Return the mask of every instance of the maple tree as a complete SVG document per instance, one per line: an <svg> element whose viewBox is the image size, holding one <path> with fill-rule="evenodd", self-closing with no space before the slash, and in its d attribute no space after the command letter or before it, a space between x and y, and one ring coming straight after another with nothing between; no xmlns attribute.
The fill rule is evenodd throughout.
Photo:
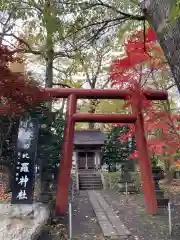
<svg viewBox="0 0 180 240"><path fill-rule="evenodd" d="M157 101L151 102L146 99L143 93L143 88L142 88L147 81L151 80L150 83L152 86L152 75L157 71L165 71L169 67L165 63L165 59L162 51L156 40L156 35L153 31L152 28L148 28L145 33L141 30L131 35L129 39L125 42L124 47L126 56L120 59L115 60L112 64L110 70L110 77L112 81L112 85L118 85L121 89L124 88L134 91L135 89L135 85L137 84L141 86L141 106L144 113L144 119L145 123L144 127L146 132L147 138L147 143L149 148L149 152L152 154L162 155L167 157L173 159L176 155L180 146L180 126L179 117L168 112L167 109L163 108L163 104ZM129 124L130 131L126 134L121 135L120 138L125 141L129 139L134 133L134 125ZM124 108L130 107L131 103L131 99L127 99ZM129 157L134 158L138 157L137 150Z"/></svg>
<svg viewBox="0 0 180 240"><path fill-rule="evenodd" d="M1 101L0 108L0 114L5 115L15 115L22 114L25 110L33 107L43 100L48 100L49 98L48 94L31 78L27 76L23 73L18 73L12 72L9 67L10 63L16 62L20 62L23 60L18 57L14 55L14 51L12 51L6 46L0 45L0 71L1 75L0 82L0 97Z"/></svg>

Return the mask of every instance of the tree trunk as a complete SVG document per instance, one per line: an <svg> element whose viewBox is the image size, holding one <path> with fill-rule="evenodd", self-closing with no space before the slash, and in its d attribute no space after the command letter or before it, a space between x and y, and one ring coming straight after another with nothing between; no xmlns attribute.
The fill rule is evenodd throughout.
<svg viewBox="0 0 180 240"><path fill-rule="evenodd" d="M99 102L99 100L95 99L96 100L92 99L94 100L90 100L90 110L88 112L92 114L94 114L96 111L96 107L98 106ZM89 124L89 129L94 129L95 127L95 123L91 122Z"/></svg>
<svg viewBox="0 0 180 240"><path fill-rule="evenodd" d="M46 40L46 72L45 87L50 88L54 87L53 86L53 65L54 57L53 40L53 28L51 25L51 10L50 1L48 1L45 7L45 11L44 16L46 31L47 35ZM49 110L51 111L52 109L52 102L49 102L48 105Z"/></svg>
<svg viewBox="0 0 180 240"><path fill-rule="evenodd" d="M53 49L49 49L51 50L48 50L47 54L46 65L46 74L45 87L50 88L52 88L53 84ZM48 108L51 113L52 107L52 102L48 102Z"/></svg>
<svg viewBox="0 0 180 240"><path fill-rule="evenodd" d="M49 88L52 88L53 84L53 49L49 49L51 50L48 50L47 54L46 65L46 75L45 86Z"/></svg>
<svg viewBox="0 0 180 240"><path fill-rule="evenodd" d="M64 110L66 106L66 102L67 102L65 98L63 98L62 101L62 103L60 111L63 115L64 114Z"/></svg>
<svg viewBox="0 0 180 240"><path fill-rule="evenodd" d="M179 93L180 91L180 49L179 45L180 39L180 20L178 19L174 21L171 18L172 8L174 5L176 1L170 0L143 0L145 1L141 2L141 7L147 20L152 27L156 33L160 44L163 50L165 56L168 62L175 80Z"/></svg>

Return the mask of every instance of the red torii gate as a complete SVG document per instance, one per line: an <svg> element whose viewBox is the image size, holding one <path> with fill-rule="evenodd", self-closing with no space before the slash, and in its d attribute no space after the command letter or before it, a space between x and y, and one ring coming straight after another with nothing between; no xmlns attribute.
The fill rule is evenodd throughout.
<svg viewBox="0 0 180 240"><path fill-rule="evenodd" d="M135 128L136 144L139 157L139 162L142 180L142 184L143 188L145 201L147 210L149 214L153 214L157 212L157 203L153 179L151 166L148 154L148 149L144 129L144 123L141 106L142 96L142 92L147 100L167 100L168 95L167 92L154 90L142 90L138 84L137 84L134 91L125 90L107 89L102 90L100 89L79 89L71 88L67 89L61 88L46 88L46 90L52 97L57 98L67 98L66 126L64 132L64 141L62 157L60 165L60 170L58 182L58 186L56 198L56 210L57 214L65 214L67 210L68 202L68 195L70 179L70 173L72 165L73 142L75 122L90 122L113 123L135 123ZM76 113L77 99L127 99L127 97L132 98L132 114L100 114L80 113Z"/></svg>

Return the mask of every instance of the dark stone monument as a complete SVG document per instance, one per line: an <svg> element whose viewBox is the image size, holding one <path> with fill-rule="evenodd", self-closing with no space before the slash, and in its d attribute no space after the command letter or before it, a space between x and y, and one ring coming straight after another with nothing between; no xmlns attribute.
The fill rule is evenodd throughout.
<svg viewBox="0 0 180 240"><path fill-rule="evenodd" d="M17 143L17 160L15 165L15 169L13 178L12 191L12 196L11 203L14 204L32 204L33 200L34 186L35 164L37 148L38 133L39 129L39 124L37 120L38 119L27 119L29 120L24 120L20 121L18 136Z"/></svg>
<svg viewBox="0 0 180 240"><path fill-rule="evenodd" d="M152 164L152 172L155 188L156 196L158 207L164 207L165 204L166 206L169 200L164 197L164 193L162 189L160 189L159 182L162 179L164 179L164 173L163 169L159 166L158 166L156 161L153 161Z"/></svg>
<svg viewBox="0 0 180 240"><path fill-rule="evenodd" d="M137 190L135 186L134 182L131 177L131 175L128 169L125 165L122 165L121 167L121 171L119 185L119 191L122 192L126 192L126 188L127 188L127 192L132 193L137 192Z"/></svg>
<svg viewBox="0 0 180 240"><path fill-rule="evenodd" d="M161 167L157 165L156 161L153 161L152 164L152 172L155 188L155 190L157 198L164 198L164 192L160 189L159 182L160 180L164 178L164 173Z"/></svg>

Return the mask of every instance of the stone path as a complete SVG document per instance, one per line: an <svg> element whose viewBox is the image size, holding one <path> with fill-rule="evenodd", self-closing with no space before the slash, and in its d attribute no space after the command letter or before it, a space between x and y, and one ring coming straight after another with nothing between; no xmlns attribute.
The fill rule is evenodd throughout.
<svg viewBox="0 0 180 240"><path fill-rule="evenodd" d="M128 239L131 234L121 221L119 218L112 209L107 203L101 195L99 191L88 191L89 198L92 205L98 221L103 233L104 237L107 239Z"/></svg>

